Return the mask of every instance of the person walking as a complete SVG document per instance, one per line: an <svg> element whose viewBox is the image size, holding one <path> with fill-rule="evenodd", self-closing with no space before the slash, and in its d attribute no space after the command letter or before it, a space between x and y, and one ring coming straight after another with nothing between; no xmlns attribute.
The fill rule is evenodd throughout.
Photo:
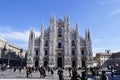
<svg viewBox="0 0 120 80"><path fill-rule="evenodd" d="M45 79L46 75L46 68L43 68L43 76Z"/></svg>
<svg viewBox="0 0 120 80"><path fill-rule="evenodd" d="M29 77L32 77L32 67L29 67Z"/></svg>
<svg viewBox="0 0 120 80"><path fill-rule="evenodd" d="M77 80L78 77L77 72L74 68L72 71L72 75L71 80Z"/></svg>
<svg viewBox="0 0 120 80"><path fill-rule="evenodd" d="M81 80L80 74L77 73L77 80Z"/></svg>
<svg viewBox="0 0 120 80"><path fill-rule="evenodd" d="M50 74L51 70L51 69L48 65L48 74Z"/></svg>
<svg viewBox="0 0 120 80"><path fill-rule="evenodd" d="M20 66L19 69L19 74L21 72L22 68Z"/></svg>
<svg viewBox="0 0 120 80"><path fill-rule="evenodd" d="M70 67L68 68L69 72L69 77L71 77L71 68Z"/></svg>
<svg viewBox="0 0 120 80"><path fill-rule="evenodd" d="M100 75L98 69L96 72L96 79L94 80L100 80Z"/></svg>
<svg viewBox="0 0 120 80"><path fill-rule="evenodd" d="M29 75L29 68L26 68L26 76L28 79Z"/></svg>
<svg viewBox="0 0 120 80"><path fill-rule="evenodd" d="M50 69L51 73L52 78L54 73L54 72L52 68Z"/></svg>
<svg viewBox="0 0 120 80"><path fill-rule="evenodd" d="M42 67L40 67L38 68L40 75L40 79L43 75L43 72Z"/></svg>
<svg viewBox="0 0 120 80"><path fill-rule="evenodd" d="M3 75L5 79L6 76L5 71L6 67L4 63L1 68L2 72L2 77Z"/></svg>
<svg viewBox="0 0 120 80"><path fill-rule="evenodd" d="M87 80L87 73L88 72L84 71L83 70L81 80Z"/></svg>
<svg viewBox="0 0 120 80"><path fill-rule="evenodd" d="M102 71L102 80L109 80L108 77L109 76L107 76L105 71Z"/></svg>
<svg viewBox="0 0 120 80"><path fill-rule="evenodd" d="M60 67L58 70L58 73L57 73L59 76L59 80L64 80L63 75L63 71Z"/></svg>
<svg viewBox="0 0 120 80"><path fill-rule="evenodd" d="M14 67L14 72L16 72L16 67Z"/></svg>

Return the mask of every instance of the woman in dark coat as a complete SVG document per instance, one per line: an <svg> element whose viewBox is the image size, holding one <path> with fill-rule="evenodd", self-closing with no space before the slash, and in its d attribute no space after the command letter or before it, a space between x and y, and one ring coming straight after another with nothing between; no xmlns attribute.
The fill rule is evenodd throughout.
<svg viewBox="0 0 120 80"><path fill-rule="evenodd" d="M72 71L72 75L71 80L77 80L78 76L77 75L77 71L75 69Z"/></svg>

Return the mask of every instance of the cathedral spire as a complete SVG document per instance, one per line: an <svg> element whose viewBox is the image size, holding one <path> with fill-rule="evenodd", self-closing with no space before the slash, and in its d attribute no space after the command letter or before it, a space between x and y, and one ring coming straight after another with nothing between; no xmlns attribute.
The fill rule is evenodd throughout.
<svg viewBox="0 0 120 80"><path fill-rule="evenodd" d="M53 22L55 25L56 21L56 18L54 13L53 18Z"/></svg>
<svg viewBox="0 0 120 80"><path fill-rule="evenodd" d="M67 23L70 24L70 16L67 16Z"/></svg>
<svg viewBox="0 0 120 80"><path fill-rule="evenodd" d="M30 55L34 54L34 46L35 34L33 29L31 29L29 37L29 47L28 45L29 53Z"/></svg>
<svg viewBox="0 0 120 80"><path fill-rule="evenodd" d="M30 40L34 39L35 35L34 31L35 30L31 29L29 37Z"/></svg>
<svg viewBox="0 0 120 80"><path fill-rule="evenodd" d="M53 18L51 14L50 19L50 24L54 23L53 22Z"/></svg>
<svg viewBox="0 0 120 80"><path fill-rule="evenodd" d="M76 23L76 32L79 36L78 24L77 20Z"/></svg>
<svg viewBox="0 0 120 80"><path fill-rule="evenodd" d="M29 37L31 39L33 39L34 35L34 31L35 30L31 29Z"/></svg>
<svg viewBox="0 0 120 80"><path fill-rule="evenodd" d="M67 21L66 14L64 17L64 21L66 24Z"/></svg>
<svg viewBox="0 0 120 80"><path fill-rule="evenodd" d="M42 22L42 30L44 30L44 22Z"/></svg>
<svg viewBox="0 0 120 80"><path fill-rule="evenodd" d="M87 30L86 28L85 36L86 34L86 39L87 41L91 41L89 28Z"/></svg>
<svg viewBox="0 0 120 80"><path fill-rule="evenodd" d="M44 35L44 23L42 21L41 31L41 35Z"/></svg>
<svg viewBox="0 0 120 80"><path fill-rule="evenodd" d="M93 59L92 46L91 41L89 28L87 29L86 30L85 34L86 46L86 51L87 57L86 55L87 59L87 66L92 66L93 64Z"/></svg>

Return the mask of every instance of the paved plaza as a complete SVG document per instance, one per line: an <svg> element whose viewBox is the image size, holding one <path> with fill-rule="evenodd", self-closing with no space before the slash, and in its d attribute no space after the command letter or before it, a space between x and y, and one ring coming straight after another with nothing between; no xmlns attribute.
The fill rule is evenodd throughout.
<svg viewBox="0 0 120 80"><path fill-rule="evenodd" d="M19 70L15 70L17 71L15 72L12 70L8 69L5 71L5 75L7 76L3 76L2 73L2 71L0 71L0 78L3 79L28 79L30 78L26 78L26 71L24 70L23 69L20 73ZM37 72L33 72L32 74L32 78L29 79L34 79L47 80L60 80L58 78L57 71L54 71L54 75L52 76L48 73L46 71L46 77L44 78L40 78L38 70ZM71 79L67 76L69 76L68 71L64 71L64 73L65 77L64 75L65 80L69 80Z"/></svg>
<svg viewBox="0 0 120 80"><path fill-rule="evenodd" d="M40 78L38 70L37 72L33 72L32 74L32 78L26 78L26 71L24 70L23 69L20 73L19 70L16 70L16 72L13 71L13 69L5 69L7 70L3 72L5 72L5 76L2 75L2 71L0 71L0 79L33 79L46 80L60 80L58 78L57 71L58 70L54 71L54 76L52 76L48 73L45 74L48 75L44 78ZM107 76L109 77L109 80L120 80L120 75L114 75L114 79L112 79L110 72L107 72ZM69 74L68 70L64 70L64 79L66 80L70 80L69 75ZM95 77L90 74L89 73L88 80L95 80ZM81 74L81 71L80 70L78 71L81 76L80 72Z"/></svg>
<svg viewBox="0 0 120 80"><path fill-rule="evenodd" d="M28 79L30 78L26 78L26 71L24 70L23 69L20 73L19 70L15 70L17 71L15 72L12 70L8 69L5 71L5 75L7 76L3 76L2 73L2 71L0 71L0 78L3 79ZM44 78L40 78L39 73L39 71L35 72L32 73L32 78L29 79L34 79L47 80L60 80L58 78L57 71L54 71L54 75L52 77L47 71L46 73L46 77ZM66 80L70 80L68 71L64 71L64 76L65 74L64 79Z"/></svg>

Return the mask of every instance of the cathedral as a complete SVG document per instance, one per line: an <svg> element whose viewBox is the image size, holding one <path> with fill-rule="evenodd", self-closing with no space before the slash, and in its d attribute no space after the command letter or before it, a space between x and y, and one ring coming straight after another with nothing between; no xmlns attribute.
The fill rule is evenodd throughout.
<svg viewBox="0 0 120 80"><path fill-rule="evenodd" d="M90 33L89 29L88 28L85 32L85 36L84 38L80 36L79 30L78 28L78 24L76 21L75 29L72 29L70 25L70 18L68 16L64 16L64 19L58 18L60 19L56 20L55 16L50 16L50 26L46 29L44 29L44 24L41 25L41 35L40 33L39 37L36 37L34 32L35 31L31 30L29 36L28 51L27 62L27 66L32 66L36 67L41 66L48 67L46 66L58 68L60 67L63 68L73 67L71 68L88 67L92 67L93 63L93 58L92 47Z"/></svg>

